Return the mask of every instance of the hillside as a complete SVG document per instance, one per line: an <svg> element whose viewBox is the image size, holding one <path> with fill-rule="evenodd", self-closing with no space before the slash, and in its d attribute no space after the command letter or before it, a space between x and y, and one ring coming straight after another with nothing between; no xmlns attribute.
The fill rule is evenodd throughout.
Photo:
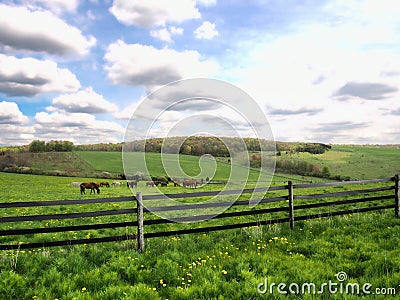
<svg viewBox="0 0 400 300"><path fill-rule="evenodd" d="M334 180L365 179L391 176L396 173L400 173L400 149L395 146L368 146L346 145L334 145L327 147L317 143L277 143L277 165L276 172L292 175L327 177ZM108 172L107 176L116 178L123 173L122 156L120 151L83 151L34 153L26 152L26 147L19 149L0 151L0 171L49 175L81 176L104 177L104 172ZM218 165L215 179L229 175L231 165L242 165L250 158L246 156L229 157L225 155L215 157ZM160 145L158 139L151 140L153 152L147 154L151 174L160 175L165 173L160 160L160 154L156 151ZM180 154L179 161L186 173L195 175L199 173L199 156ZM257 150L257 145L253 145L250 154L251 167L257 167L257 159L260 154ZM110 148L105 144L101 144L103 149L115 149L115 144ZM129 152L133 159L137 155L141 155L140 152ZM258 172L253 168L250 172L252 178ZM194 143L190 149L200 149ZM138 169L133 172L144 172ZM196 139L197 143L202 139Z"/></svg>
<svg viewBox="0 0 400 300"><path fill-rule="evenodd" d="M332 149L322 154L298 153L282 153L281 156L277 157L277 161L300 161L312 164L321 169L325 166L329 169L331 176L341 176L342 178L359 179L365 179L389 177L400 172L400 149L394 147L366 146L340 145L333 145Z"/></svg>

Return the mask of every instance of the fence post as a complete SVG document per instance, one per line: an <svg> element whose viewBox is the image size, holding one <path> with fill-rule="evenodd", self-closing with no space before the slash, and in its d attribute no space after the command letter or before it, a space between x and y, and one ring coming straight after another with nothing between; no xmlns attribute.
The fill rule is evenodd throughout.
<svg viewBox="0 0 400 300"><path fill-rule="evenodd" d="M395 186L395 217L398 218L399 216L399 174L397 174L394 176Z"/></svg>
<svg viewBox="0 0 400 300"><path fill-rule="evenodd" d="M293 201L294 199L293 187L293 183L292 181L288 181L288 198L289 204L288 202L289 208L289 221L290 229L294 229L294 205Z"/></svg>
<svg viewBox="0 0 400 300"><path fill-rule="evenodd" d="M144 217L143 212L143 203L142 194L141 192L137 192L136 196L137 204L137 223L138 221L137 235L138 251L143 253L144 249L144 226L143 221Z"/></svg>

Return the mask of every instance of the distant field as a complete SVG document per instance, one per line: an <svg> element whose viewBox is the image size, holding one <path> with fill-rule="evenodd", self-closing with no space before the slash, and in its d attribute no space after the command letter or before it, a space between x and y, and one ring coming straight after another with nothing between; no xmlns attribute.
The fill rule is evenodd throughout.
<svg viewBox="0 0 400 300"><path fill-rule="evenodd" d="M170 177L184 178L187 177L203 178L208 177L215 180L227 180L230 175L232 166L227 163L217 161L215 175L214 174L214 165L213 160L205 158L199 166L200 157L185 155L179 155L179 162L176 161L176 155L164 154L164 164L168 169ZM97 171L106 171L116 173L124 173L122 161L122 156L120 152L76 152L76 154L87 162ZM147 167L151 175L159 176L166 175L162 161L160 153L146 153L146 159ZM129 165L129 173L132 174L139 172L148 173L136 162L140 161L142 153L136 152L123 153L131 163ZM235 166L236 179L248 178L249 181L257 181L259 173L258 170L252 169L249 170L240 166ZM187 176L183 175L179 167L180 166ZM176 167L170 167L176 163Z"/></svg>
<svg viewBox="0 0 400 300"><path fill-rule="evenodd" d="M331 150L328 151L323 154L316 154L304 153L288 154L284 153L277 159L304 160L317 166L322 169L325 165L329 167L332 175L336 175L349 176L353 179L366 179L388 177L400 172L400 149L392 148L357 146L349 146L333 145Z"/></svg>

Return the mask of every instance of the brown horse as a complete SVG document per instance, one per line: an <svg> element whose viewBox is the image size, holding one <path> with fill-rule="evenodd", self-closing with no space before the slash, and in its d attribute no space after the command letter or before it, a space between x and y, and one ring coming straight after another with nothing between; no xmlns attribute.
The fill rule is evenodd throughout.
<svg viewBox="0 0 400 300"><path fill-rule="evenodd" d="M94 190L96 190L98 195L99 193L100 195L100 191L99 184L92 182L88 183L81 183L80 186L80 190L81 194L85 194L85 189L89 189L91 190L90 194L94 193Z"/></svg>
<svg viewBox="0 0 400 300"><path fill-rule="evenodd" d="M102 182L100 183L100 187L106 186L104 187L110 187L110 184L107 182Z"/></svg>
<svg viewBox="0 0 400 300"><path fill-rule="evenodd" d="M174 180L173 182L174 186L175 187L180 186L180 185L179 181Z"/></svg>
<svg viewBox="0 0 400 300"><path fill-rule="evenodd" d="M134 188L132 187L137 187L138 181L127 181L127 187Z"/></svg>
<svg viewBox="0 0 400 300"><path fill-rule="evenodd" d="M184 187L187 188L185 187L196 188L197 186L197 184L195 180L184 180L183 183L183 187Z"/></svg>
<svg viewBox="0 0 400 300"><path fill-rule="evenodd" d="M150 181L146 182L146 187L151 186L152 187L156 186L155 185L153 181Z"/></svg>

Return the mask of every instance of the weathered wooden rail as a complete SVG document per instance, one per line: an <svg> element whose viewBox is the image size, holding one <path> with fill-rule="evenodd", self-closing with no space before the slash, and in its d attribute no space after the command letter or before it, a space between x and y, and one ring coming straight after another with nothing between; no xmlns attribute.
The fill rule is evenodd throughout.
<svg viewBox="0 0 400 300"><path fill-rule="evenodd" d="M231 208L247 208L241 210L224 212L216 215L210 214L204 214L171 218L154 218L154 213L158 212L208 209L227 206L227 202L196 203L183 205L163 206L152 207L151 211L144 205L147 201L162 200L165 195L143 195L139 192L134 197L105 198L77 200L32 201L24 202L8 202L0 203L0 209L4 210L20 208L83 205L128 202L132 202L132 208L105 210L97 211L19 216L0 216L0 250L15 249L37 248L118 241L135 240L139 251L143 251L145 247L145 239L224 230L280 223L289 223L290 228L294 229L296 221L350 214L377 210L394 209L395 218L399 216L399 175L391 178L310 184L294 184L290 180L287 185L253 189L201 192L178 194L167 194L169 198L176 199L200 197L209 197L219 195L243 195L253 193L261 193L266 194L257 201L257 205L251 209L247 209L253 202L249 200L238 200L231 204ZM123 228L126 227L137 227L137 233L90 238L68 239L52 241L17 243L12 241L6 245L3 237L12 236L26 236L37 234L75 232L94 230ZM8 224L18 225L27 222L33 222L42 225L39 221L92 218L117 215L126 215L133 220L129 221L50 227L20 228L2 229ZM211 226L162 231L145 232L145 228L155 225L168 224L178 222L196 222L209 219L216 220L224 218L244 217L247 216L260 216L264 218L240 223L218 224ZM332 187L365 185L383 183L379 186L328 193L304 194L310 188ZM314 213L309 213L314 209L326 208L367 203L368 201L369 206L358 206L354 208ZM265 197L270 193L286 191L283 195L272 197ZM281 213L279 217L267 219L276 213ZM343 199L354 196L358 198ZM332 202L325 200L335 198ZM152 214L152 218L144 217ZM301 215L300 211L307 212Z"/></svg>

